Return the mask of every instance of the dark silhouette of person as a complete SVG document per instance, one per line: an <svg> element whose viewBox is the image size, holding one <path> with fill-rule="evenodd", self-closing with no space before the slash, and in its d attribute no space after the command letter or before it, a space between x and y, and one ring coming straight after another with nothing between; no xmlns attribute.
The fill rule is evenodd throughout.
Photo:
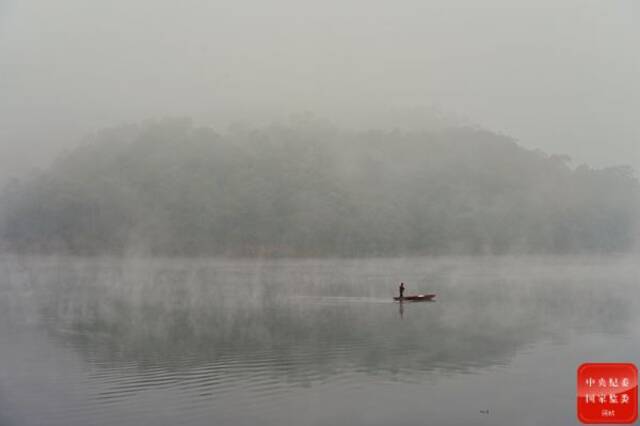
<svg viewBox="0 0 640 426"><path fill-rule="evenodd" d="M405 287L403 282L402 281L399 287L399 296L401 300L404 296L404 293Z"/></svg>

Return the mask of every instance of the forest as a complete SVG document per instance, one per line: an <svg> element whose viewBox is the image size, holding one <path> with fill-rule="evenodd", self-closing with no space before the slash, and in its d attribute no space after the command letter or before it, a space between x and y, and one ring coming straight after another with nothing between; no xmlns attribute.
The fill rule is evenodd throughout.
<svg viewBox="0 0 640 426"><path fill-rule="evenodd" d="M614 253L635 249L640 214L640 186L632 168L624 166L597 169L584 165L573 165L567 155L552 155L522 147L513 138L476 127L464 126L423 131L383 130L357 131L340 129L316 119L303 119L255 128L237 125L224 132L194 125L190 119L165 119L107 129L90 136L85 144L60 156L49 168L7 183L0 198L0 245L5 251L20 252L89 254L140 254L178 256L391 256L408 255L538 253Z"/></svg>

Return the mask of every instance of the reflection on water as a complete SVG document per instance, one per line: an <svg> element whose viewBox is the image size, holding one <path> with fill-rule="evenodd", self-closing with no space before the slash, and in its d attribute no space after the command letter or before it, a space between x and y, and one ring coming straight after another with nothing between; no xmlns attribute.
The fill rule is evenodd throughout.
<svg viewBox="0 0 640 426"><path fill-rule="evenodd" d="M0 348L8 355L0 359L3 384L0 395L0 411L11 413L6 423L37 422L38 416L46 416L49 424L138 424L145 421L191 424L265 424L384 424L389 407L399 399L414 400L421 392L432 402L411 408L392 420L399 424L423 424L424 409L441 424L471 421L480 424L513 424L513 417L476 419L473 412L460 417L453 403L435 403L454 386L473 387L478 375L484 380L497 380L496 368L508 371L520 357L542 357L542 348L571 348L582 335L626 340L637 323L632 288L638 269L625 259L479 258L332 260L148 260L4 258L2 263ZM398 280L407 282L410 290L438 293L436 303L392 303ZM50 380L17 373L34 369L46 374L60 367L66 372L47 389ZM37 408L26 413L14 399L40 392ZM511 382L518 373L514 371L499 383L508 392L517 392L524 384ZM572 406L557 415L574 425ZM374 396L378 402L372 406L362 394ZM58 388L68 393L46 394ZM345 397L353 404L348 408L343 405Z"/></svg>

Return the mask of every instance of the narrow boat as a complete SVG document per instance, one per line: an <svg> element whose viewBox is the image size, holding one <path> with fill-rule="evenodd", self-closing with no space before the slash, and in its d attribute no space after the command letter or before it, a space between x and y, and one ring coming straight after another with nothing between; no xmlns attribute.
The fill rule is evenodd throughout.
<svg viewBox="0 0 640 426"><path fill-rule="evenodd" d="M396 301L431 301L437 296L434 294L419 294L417 295L413 295L405 296L401 299L400 297L394 297L393 299Z"/></svg>

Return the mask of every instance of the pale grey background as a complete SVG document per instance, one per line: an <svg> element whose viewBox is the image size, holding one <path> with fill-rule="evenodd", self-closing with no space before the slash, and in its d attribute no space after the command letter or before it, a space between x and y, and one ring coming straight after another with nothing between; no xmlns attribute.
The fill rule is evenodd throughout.
<svg viewBox="0 0 640 426"><path fill-rule="evenodd" d="M596 167L624 163L640 168L640 83L640 3L636 0L526 0L407 0L394 2L370 0L259 0L107 0L0 0L0 180L43 166L62 150L78 144L86 133L111 125L168 115L191 116L198 122L224 130L230 123L241 121L252 125L285 119L291 114L309 111L343 126L361 128L376 126L417 127L434 122L429 116L440 110L465 123L475 123L516 137L524 146L570 155L577 163L586 162Z"/></svg>

